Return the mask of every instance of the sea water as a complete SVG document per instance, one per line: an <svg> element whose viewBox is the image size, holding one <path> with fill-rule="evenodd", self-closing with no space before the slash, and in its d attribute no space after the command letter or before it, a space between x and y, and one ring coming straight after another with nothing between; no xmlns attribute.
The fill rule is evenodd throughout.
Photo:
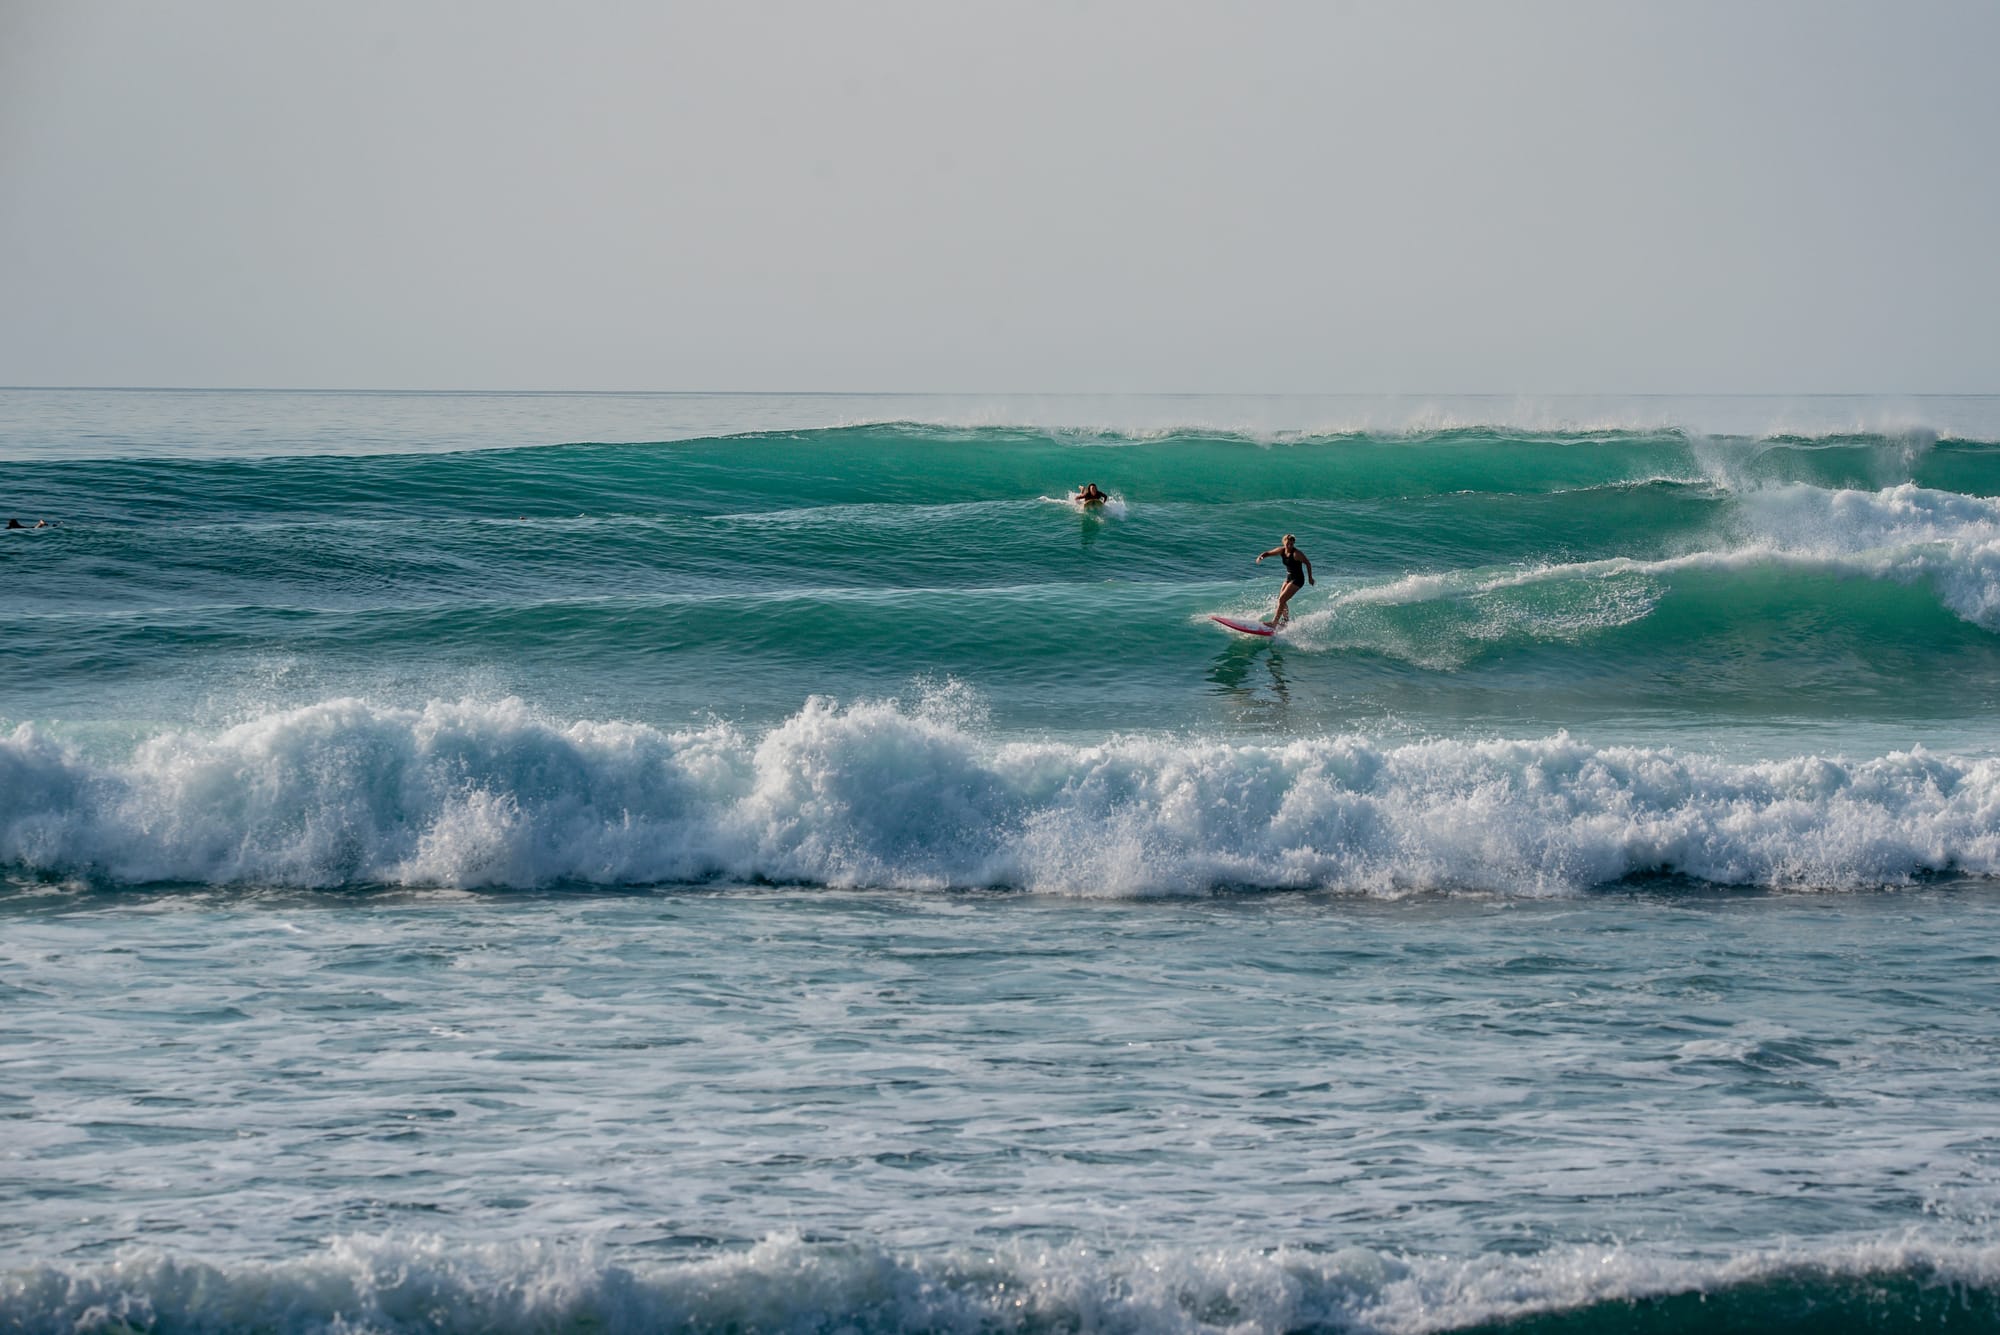
<svg viewBox="0 0 2000 1335"><path fill-rule="evenodd" d="M2000 1326L2000 451L2000 399L1159 399L0 392L0 511L52 525L0 536L0 1329L1446 1330L1959 1328ZM1269 616L1283 567L1252 558L1294 532L1317 577L1275 641L1233 636L1207 615ZM1116 498L1097 512L1066 500L1088 480Z"/></svg>

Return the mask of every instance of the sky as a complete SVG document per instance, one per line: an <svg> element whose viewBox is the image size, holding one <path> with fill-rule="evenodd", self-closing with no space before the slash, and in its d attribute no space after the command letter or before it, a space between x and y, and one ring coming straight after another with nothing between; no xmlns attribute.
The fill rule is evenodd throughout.
<svg viewBox="0 0 2000 1335"><path fill-rule="evenodd" d="M1353 393L1972 393L2000 391L2000 4L1795 2L1249 3L541 3L0 0L0 384L618 390Z"/></svg>

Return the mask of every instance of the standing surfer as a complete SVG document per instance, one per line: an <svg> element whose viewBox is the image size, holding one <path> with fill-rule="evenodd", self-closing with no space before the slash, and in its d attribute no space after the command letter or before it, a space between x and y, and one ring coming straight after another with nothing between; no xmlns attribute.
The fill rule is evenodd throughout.
<svg viewBox="0 0 2000 1335"><path fill-rule="evenodd" d="M1301 550L1296 547L1294 534L1285 534L1280 545L1259 555L1255 560L1259 565L1268 557L1275 555L1283 560L1286 570L1286 580L1281 590L1273 617L1262 623L1275 628L1289 620L1288 602L1308 583L1314 583L1310 561Z"/></svg>

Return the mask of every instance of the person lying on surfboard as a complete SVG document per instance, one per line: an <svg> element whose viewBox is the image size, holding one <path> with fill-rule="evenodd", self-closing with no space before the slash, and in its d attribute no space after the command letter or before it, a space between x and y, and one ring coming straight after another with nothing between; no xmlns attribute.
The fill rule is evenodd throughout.
<svg viewBox="0 0 2000 1335"><path fill-rule="evenodd" d="M1092 482L1084 485L1072 499L1086 506L1102 505L1110 498L1099 489L1096 483Z"/></svg>
<svg viewBox="0 0 2000 1335"><path fill-rule="evenodd" d="M1314 583L1310 561L1301 550L1296 547L1294 534L1285 534L1280 545L1259 555L1255 560L1259 565L1268 557L1275 555L1282 559L1286 568L1286 580L1281 590L1273 617L1261 623L1274 628L1289 621L1289 601L1308 583Z"/></svg>

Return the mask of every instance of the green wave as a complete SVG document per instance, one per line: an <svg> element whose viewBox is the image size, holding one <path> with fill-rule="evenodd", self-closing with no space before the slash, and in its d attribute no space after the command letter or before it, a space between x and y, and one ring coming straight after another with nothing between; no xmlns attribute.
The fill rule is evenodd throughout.
<svg viewBox="0 0 2000 1335"><path fill-rule="evenodd" d="M1908 1271L1873 1274L1826 1274L1806 1270L1643 1298L1601 1300L1581 1307L1453 1328L1471 1335L1702 1335L1881 1335L1888 1332L1991 1331L2000 1327L2000 1291L1980 1285L1957 1282L1920 1268Z"/></svg>
<svg viewBox="0 0 2000 1335"><path fill-rule="evenodd" d="M262 674L399 697L487 682L543 700L587 686L650 718L694 706L781 717L812 692L881 695L922 672L977 682L1011 723L1229 726L1237 719L1338 726L1391 714L1571 723L1577 711L1936 716L2000 700L2000 501L2000 447L1880 436L1795 440L1706 439L1669 431L1526 436L1480 430L1267 440L1213 433L1128 436L889 425L626 446L584 444L421 455L0 463L0 485L60 527L0 540L13 634L0 643L0 689L18 713L82 706L116 681L138 692L241 692ZM1205 617L1270 613L1279 569L1251 561L1286 531L1298 533L1318 575L1278 643L1247 650ZM1068 485L1089 479L1122 498L1115 511L1083 514L1061 500Z"/></svg>
<svg viewBox="0 0 2000 1335"><path fill-rule="evenodd" d="M1979 442L1874 436L1803 440L1692 437L1679 431L1523 434L1467 429L1421 435L1351 435L1270 440L1239 435L1183 432L1143 438L999 429L954 430L893 424L630 445L571 444L434 454L236 459L24 461L0 468L0 479L27 513L154 522L309 512L389 519L694 512L867 503L913 505L1053 494L1087 479L1146 502L1404 498L1463 491L1513 496L1667 482L1726 487L1779 483L1879 487L1903 481L1980 494L2000 491L2000 447Z"/></svg>

